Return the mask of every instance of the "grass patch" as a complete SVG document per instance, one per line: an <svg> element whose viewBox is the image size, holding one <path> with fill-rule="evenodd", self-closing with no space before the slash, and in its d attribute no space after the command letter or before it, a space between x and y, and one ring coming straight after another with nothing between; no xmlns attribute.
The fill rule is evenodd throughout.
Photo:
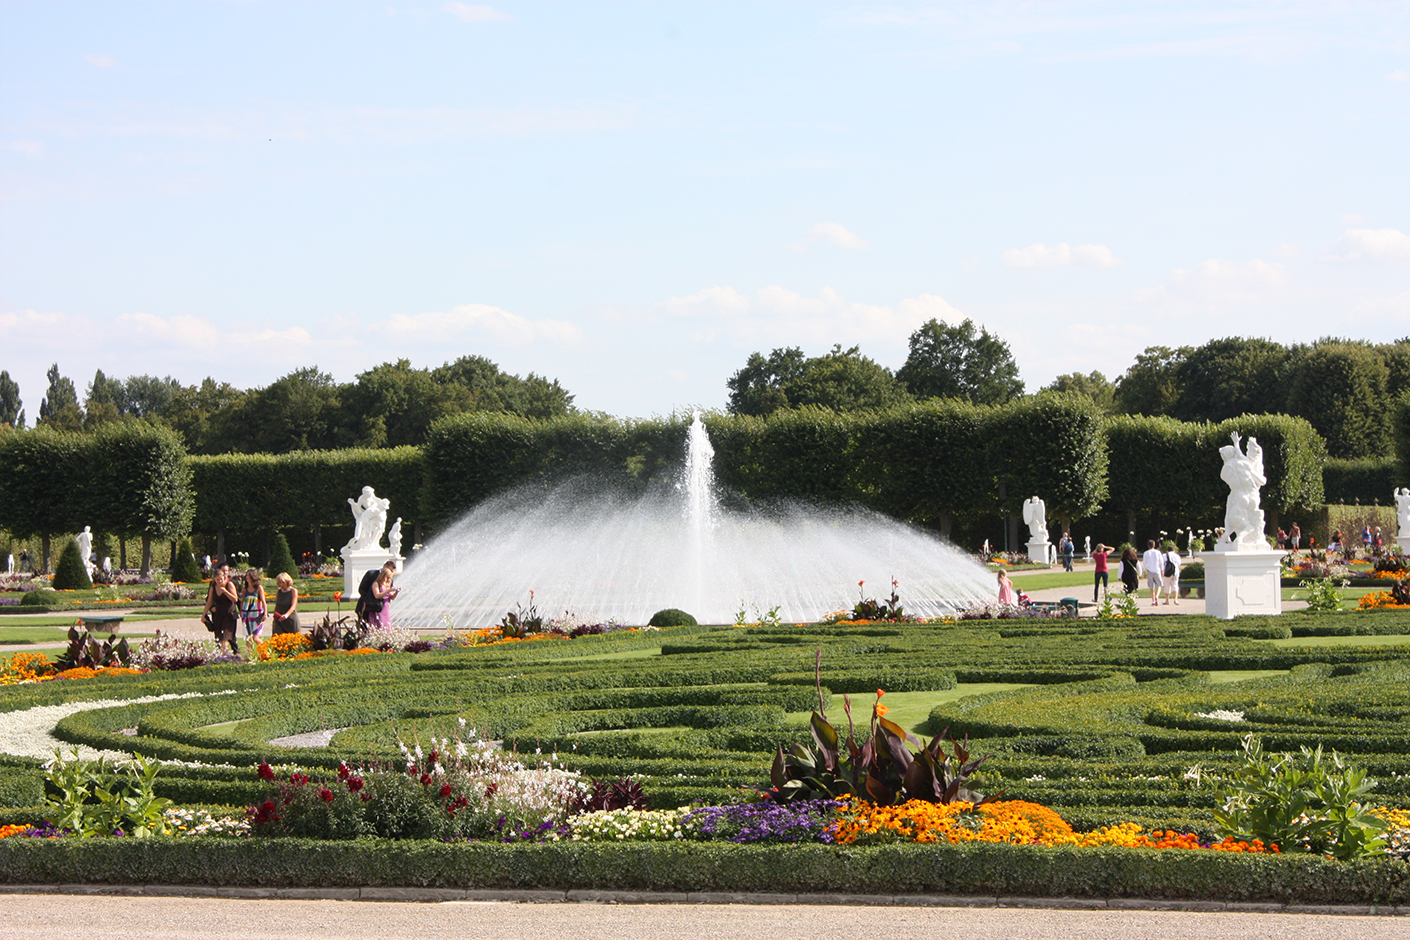
<svg viewBox="0 0 1410 940"><path fill-rule="evenodd" d="M1081 587L1090 588L1093 583L1093 573L1089 571L1083 572L1075 571L1071 573L1060 571L1024 572L1012 572L1012 578L1021 589L1027 592L1063 587Z"/></svg>
<svg viewBox="0 0 1410 940"><path fill-rule="evenodd" d="M1283 675L1287 674L1288 670L1213 670L1208 673L1211 684L1226 684Z"/></svg>
<svg viewBox="0 0 1410 940"><path fill-rule="evenodd" d="M968 696L1026 688L1027 684L992 682L982 683L961 683L951 690L912 692L888 692L882 700L889 710L887 717L919 736L928 736L927 729L930 711L936 706ZM867 723L874 698L866 695L851 695L853 716L859 728ZM833 695L828 705L829 720L837 727L845 726L846 719L841 695ZM787 714L787 720L806 727L810 712L796 712Z"/></svg>

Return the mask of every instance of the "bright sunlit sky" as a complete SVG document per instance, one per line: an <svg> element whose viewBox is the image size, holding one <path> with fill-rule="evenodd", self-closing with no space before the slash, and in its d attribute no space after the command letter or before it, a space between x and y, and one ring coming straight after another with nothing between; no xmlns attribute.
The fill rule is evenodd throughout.
<svg viewBox="0 0 1410 940"><path fill-rule="evenodd" d="M727 379L753 351L795 344L814 356L840 342L897 369L912 331L927 319L973 319L1009 342L1030 392L1063 372L1100 370L1115 379L1146 345L1198 344L1225 335L1259 335L1290 343L1339 334L1383 342L1410 335L1410 4L1402 2L644 3L73 2L0 0L0 366L17 379L32 424L52 361L84 391L95 369L262 386L297 367L316 365L343 381L380 362L403 357L427 367L473 352L516 372L558 377L582 408L635 417L725 404Z"/></svg>

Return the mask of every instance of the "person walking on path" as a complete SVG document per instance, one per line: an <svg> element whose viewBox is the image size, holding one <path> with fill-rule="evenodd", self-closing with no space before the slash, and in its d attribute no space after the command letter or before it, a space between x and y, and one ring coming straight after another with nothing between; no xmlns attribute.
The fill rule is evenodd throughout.
<svg viewBox="0 0 1410 940"><path fill-rule="evenodd" d="M1133 547L1128 545L1123 551L1121 557L1121 572L1120 579L1126 594L1133 594L1139 589L1139 560Z"/></svg>
<svg viewBox="0 0 1410 940"><path fill-rule="evenodd" d="M202 621L214 636L221 651L228 652L233 650L238 611L238 592L230 577L228 564L222 563L216 567L203 611Z"/></svg>
<svg viewBox="0 0 1410 940"><path fill-rule="evenodd" d="M1291 549L1295 554L1300 549L1301 533L1300 527L1295 521L1289 533L1289 538Z"/></svg>
<svg viewBox="0 0 1410 940"><path fill-rule="evenodd" d="M1156 540L1149 540L1147 549L1142 557L1141 563L1144 570L1146 582L1151 594L1151 606L1159 606L1159 594L1163 585L1164 554L1157 546Z"/></svg>
<svg viewBox="0 0 1410 940"><path fill-rule="evenodd" d="M1091 557L1095 565L1094 572L1094 602L1099 601L1099 591L1106 591L1109 587L1108 550L1102 543L1098 543L1092 552Z"/></svg>
<svg viewBox="0 0 1410 940"><path fill-rule="evenodd" d="M1165 546L1163 557L1162 581L1165 594L1164 604L1168 605L1173 601L1175 605L1179 606L1179 580L1181 565L1181 556L1173 542Z"/></svg>
<svg viewBox="0 0 1410 940"><path fill-rule="evenodd" d="M262 631L267 615L267 598L262 584L261 571L252 567L246 572L239 600L239 611L248 644L254 644L261 639Z"/></svg>
<svg viewBox="0 0 1410 940"><path fill-rule="evenodd" d="M1058 548L1059 553L1062 560L1064 571L1069 573L1073 571L1073 558L1075 551L1075 545L1069 533L1065 531L1061 538Z"/></svg>

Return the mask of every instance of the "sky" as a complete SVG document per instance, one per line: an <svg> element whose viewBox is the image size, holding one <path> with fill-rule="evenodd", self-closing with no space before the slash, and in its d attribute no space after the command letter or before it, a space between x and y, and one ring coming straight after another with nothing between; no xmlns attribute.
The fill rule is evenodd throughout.
<svg viewBox="0 0 1410 940"><path fill-rule="evenodd" d="M317 366L342 381L398 357L424 368L476 353L515 373L557 377L582 409L639 418L726 405L728 379L752 352L797 345L811 356L851 345L893 370L905 362L908 336L926 320L974 321L1008 342L1030 392L1073 370L1119 376L1147 345L1193 345L1236 334L1293 343L1334 335L1386 342L1410 335L1410 5L1403 2L1202 2L616 3L102 2L0 0L0 367L17 380L32 424L53 362L84 391L95 370L260 387L297 368Z"/></svg>

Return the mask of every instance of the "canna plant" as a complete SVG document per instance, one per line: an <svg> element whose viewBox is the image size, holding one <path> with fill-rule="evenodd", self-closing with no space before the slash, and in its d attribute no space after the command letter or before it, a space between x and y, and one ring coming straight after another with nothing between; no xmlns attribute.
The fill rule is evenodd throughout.
<svg viewBox="0 0 1410 940"><path fill-rule="evenodd" d="M918 739L885 716L889 710L880 702L885 692L879 689L872 711L869 739L862 746L857 745L849 696L842 697L849 725L846 741L826 718L826 706L821 685L821 648L814 664L819 700L818 710L811 714L809 726L814 745L798 744L778 748L770 773L772 788L768 794L778 803L852 796L881 805L895 805L915 799L937 803L965 801L980 805L1002 794L987 796L969 789L969 778L987 757L973 760L964 745L952 739L953 756L944 753L944 731L924 747Z"/></svg>

